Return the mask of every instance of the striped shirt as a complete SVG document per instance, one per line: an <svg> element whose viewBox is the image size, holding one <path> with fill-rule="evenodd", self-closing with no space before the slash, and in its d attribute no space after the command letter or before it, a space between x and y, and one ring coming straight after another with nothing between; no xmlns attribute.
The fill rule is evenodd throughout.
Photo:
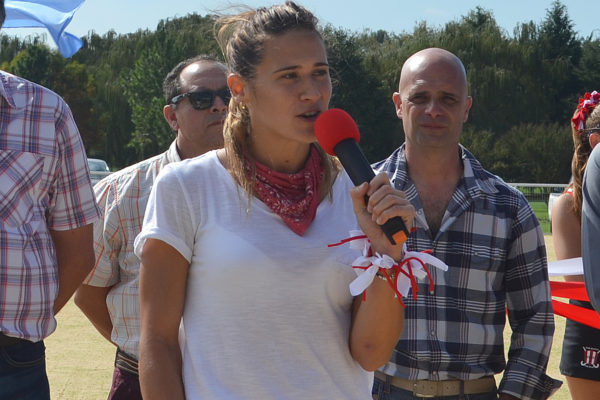
<svg viewBox="0 0 600 400"><path fill-rule="evenodd" d="M91 286L106 287L113 286L107 296L107 305L113 326L111 337L113 341L120 349L137 358L140 332L139 297L139 269L141 261L134 253L134 240L141 230L147 202L155 179L164 166L170 163L180 161L174 141L166 152L126 168L107 177L96 184L94 188L98 202L104 216L94 224L94 246L96 257L96 264L84 283Z"/></svg>
<svg viewBox="0 0 600 400"><path fill-rule="evenodd" d="M408 176L404 144L387 159L374 165L375 170L386 172L397 189L404 191L417 211L415 222L417 231L410 235L407 244L409 250L421 251L429 249L449 266L447 273L430 268L435 284L434 294L429 296L427 282L419 285L420 296L414 301L411 296L404 300L406 305L404 331L389 362L380 370L387 374L413 380L417 379L442 380L452 379L471 380L505 371L498 390L525 399L544 399L561 384L545 374L552 343L554 323L548 277L544 237L538 221L524 196L518 191L483 169L479 163L464 147L460 146L464 173L449 203L437 235L431 238L422 204L415 186ZM503 334L507 314L513 332L508 360L504 357Z"/></svg>
<svg viewBox="0 0 600 400"><path fill-rule="evenodd" d="M86 155L80 135L68 106L58 95L43 87L0 70L0 316L0 331L8 335L35 341L42 340L54 331L56 326L53 309L59 286L57 258L49 230L59 231L76 229L92 223L98 216L99 212L94 197L90 181Z"/></svg>

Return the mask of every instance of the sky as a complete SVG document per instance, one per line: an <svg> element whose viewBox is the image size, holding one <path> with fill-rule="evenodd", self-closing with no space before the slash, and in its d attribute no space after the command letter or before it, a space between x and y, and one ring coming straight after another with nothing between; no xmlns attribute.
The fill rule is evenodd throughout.
<svg viewBox="0 0 600 400"><path fill-rule="evenodd" d="M492 12L497 23L511 36L517 23L533 21L538 25L544 20L547 10L551 7L553 0L503 0L499 1L481 0L339 0L298 0L298 3L308 8L318 17L321 24L330 24L337 28L343 28L351 31L380 30L396 33L412 32L417 23L424 21L431 27L442 27L448 22L457 20L479 6ZM90 30L102 35L112 29L120 34L134 32L140 29L154 30L161 19L182 17L190 13L204 15L225 9L232 4L242 4L252 6L267 6L285 1L259 0L244 0L232 2L225 0L86 0L77 12L66 30L79 37L85 36ZM579 36L587 37L591 34L600 39L600 1L562 0ZM21 37L33 33L45 33L45 29L4 29L3 33L16 35Z"/></svg>

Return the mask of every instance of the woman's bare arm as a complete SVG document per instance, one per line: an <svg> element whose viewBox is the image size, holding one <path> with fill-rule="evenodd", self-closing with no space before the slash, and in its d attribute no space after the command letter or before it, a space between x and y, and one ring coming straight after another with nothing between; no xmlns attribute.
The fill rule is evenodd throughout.
<svg viewBox="0 0 600 400"><path fill-rule="evenodd" d="M179 327L184 307L186 284L189 266L187 260L176 250L171 246L160 240L154 239L147 239L144 245L142 255L142 263L140 269L140 297L141 331L139 351L139 363L140 383L143 397L147 400L160 399L185 399L182 378L182 367L181 354L178 339Z"/></svg>

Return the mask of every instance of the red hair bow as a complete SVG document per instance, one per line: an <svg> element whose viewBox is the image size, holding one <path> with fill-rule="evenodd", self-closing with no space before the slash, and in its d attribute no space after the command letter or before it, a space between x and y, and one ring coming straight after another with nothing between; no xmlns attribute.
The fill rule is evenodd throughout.
<svg viewBox="0 0 600 400"><path fill-rule="evenodd" d="M586 119L600 101L600 94L596 90L591 93L585 92L584 98L580 98L576 113L572 120L576 130L580 132L584 129Z"/></svg>

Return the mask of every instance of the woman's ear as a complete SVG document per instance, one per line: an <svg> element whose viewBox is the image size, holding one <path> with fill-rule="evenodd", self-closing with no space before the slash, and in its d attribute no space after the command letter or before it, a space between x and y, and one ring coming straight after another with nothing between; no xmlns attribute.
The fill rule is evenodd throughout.
<svg viewBox="0 0 600 400"><path fill-rule="evenodd" d="M246 83L244 79L238 74L233 73L228 76L227 82L233 98L236 102L242 104L246 102Z"/></svg>
<svg viewBox="0 0 600 400"><path fill-rule="evenodd" d="M600 133L596 132L592 132L594 133L590 133L588 138L590 145L592 149L600 142Z"/></svg>

